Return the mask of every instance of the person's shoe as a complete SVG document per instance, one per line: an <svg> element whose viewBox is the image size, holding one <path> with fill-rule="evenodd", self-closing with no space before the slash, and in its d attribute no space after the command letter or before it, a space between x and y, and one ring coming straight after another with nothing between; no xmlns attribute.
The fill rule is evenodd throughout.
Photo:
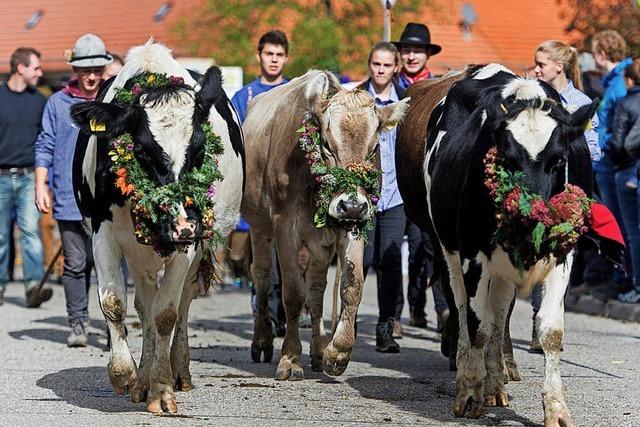
<svg viewBox="0 0 640 427"><path fill-rule="evenodd" d="M415 327L426 328L427 324L427 320L425 315L423 311L422 312L412 313L411 312L410 319L410 325Z"/></svg>
<svg viewBox="0 0 640 427"><path fill-rule="evenodd" d="M25 296L26 306L30 308L35 308L39 307L42 303L48 301L51 297L53 292L51 286L45 284L40 288L38 284L34 282L28 285L25 292Z"/></svg>
<svg viewBox="0 0 640 427"><path fill-rule="evenodd" d="M376 327L376 351L383 353L400 353L400 347L395 341L392 336L394 327L395 320L392 317L385 322L379 322Z"/></svg>
<svg viewBox="0 0 640 427"><path fill-rule="evenodd" d="M617 300L623 303L639 303L640 301L640 288L632 288L631 290L625 293L621 293L617 295Z"/></svg>
<svg viewBox="0 0 640 427"><path fill-rule="evenodd" d="M584 282L579 285L571 288L569 290L569 295L572 297L578 297L587 294L589 294L593 288L593 287L588 284Z"/></svg>
<svg viewBox="0 0 640 427"><path fill-rule="evenodd" d="M392 337L396 339L402 339L403 335L403 331L402 326L400 320L395 320L393 326L393 333Z"/></svg>
<svg viewBox="0 0 640 427"><path fill-rule="evenodd" d="M529 352L532 353L542 354L543 352L542 346L539 337L538 331L536 325L535 319L533 320L532 333L532 338L530 346Z"/></svg>
<svg viewBox="0 0 640 427"><path fill-rule="evenodd" d="M438 313L437 318L437 331L438 333L442 333L444 329L444 326L446 323L450 314L450 312L448 308L441 313Z"/></svg>
<svg viewBox="0 0 640 427"><path fill-rule="evenodd" d="M72 322L71 326L71 330L70 334L67 339L67 346L72 348L75 347L86 347L87 343L87 337L84 325L81 320L77 320Z"/></svg>
<svg viewBox="0 0 640 427"><path fill-rule="evenodd" d="M233 283L233 288L236 289L240 289L243 287L243 283L242 278L238 277L235 277Z"/></svg>

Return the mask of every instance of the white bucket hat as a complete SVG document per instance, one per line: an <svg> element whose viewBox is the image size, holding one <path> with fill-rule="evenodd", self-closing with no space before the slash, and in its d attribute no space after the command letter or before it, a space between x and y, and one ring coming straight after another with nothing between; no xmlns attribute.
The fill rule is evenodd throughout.
<svg viewBox="0 0 640 427"><path fill-rule="evenodd" d="M85 34L76 41L73 51L64 55L67 57L68 63L74 67L100 67L109 64L113 61L113 57L108 52L103 41L97 36L93 34Z"/></svg>

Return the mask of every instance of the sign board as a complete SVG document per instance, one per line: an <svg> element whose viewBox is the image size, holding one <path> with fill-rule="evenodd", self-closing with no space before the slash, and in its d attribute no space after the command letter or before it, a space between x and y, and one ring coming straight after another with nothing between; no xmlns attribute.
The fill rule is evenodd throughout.
<svg viewBox="0 0 640 427"><path fill-rule="evenodd" d="M241 67L237 66L219 66L222 73L223 81L223 87L228 97L231 98L243 85L243 71ZM208 68L215 64L214 60L211 58L183 57L175 59L186 68L202 74L204 74Z"/></svg>

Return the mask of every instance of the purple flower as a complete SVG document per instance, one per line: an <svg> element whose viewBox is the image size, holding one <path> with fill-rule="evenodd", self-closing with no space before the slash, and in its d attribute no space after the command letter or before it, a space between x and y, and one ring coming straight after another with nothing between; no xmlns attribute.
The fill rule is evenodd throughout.
<svg viewBox="0 0 640 427"><path fill-rule="evenodd" d="M377 196L373 195L370 196L371 201L374 205L378 203L379 199Z"/></svg>
<svg viewBox="0 0 640 427"><path fill-rule="evenodd" d="M131 91L134 96L138 96L142 91L142 88L139 83L136 83L132 86Z"/></svg>
<svg viewBox="0 0 640 427"><path fill-rule="evenodd" d="M133 144L129 144L126 146L126 150L131 151L134 149L134 145Z"/></svg>
<svg viewBox="0 0 640 427"><path fill-rule="evenodd" d="M183 84L184 84L184 80L183 77L175 76L170 76L169 79L170 84L174 85Z"/></svg>
<svg viewBox="0 0 640 427"><path fill-rule="evenodd" d="M322 177L318 176L315 176L315 182L317 183L321 183L322 181Z"/></svg>
<svg viewBox="0 0 640 427"><path fill-rule="evenodd" d="M207 193L206 197L210 200L212 200L216 193L216 188L214 184L211 184L207 191Z"/></svg>

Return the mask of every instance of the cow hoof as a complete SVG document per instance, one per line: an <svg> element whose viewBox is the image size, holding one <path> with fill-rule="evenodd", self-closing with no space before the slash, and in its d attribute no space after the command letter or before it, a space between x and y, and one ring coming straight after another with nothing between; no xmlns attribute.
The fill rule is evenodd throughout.
<svg viewBox="0 0 640 427"><path fill-rule="evenodd" d="M521 381L521 377L517 368L517 367L513 366L515 367L507 367L508 380L513 381Z"/></svg>
<svg viewBox="0 0 640 427"><path fill-rule="evenodd" d="M134 388L138 380L138 371L134 361L130 358L128 362L121 363L123 362L116 359L112 359L108 364L108 371L111 384L118 395L124 395L129 393L129 390Z"/></svg>
<svg viewBox="0 0 640 427"><path fill-rule="evenodd" d="M164 412L174 414L178 412L176 400L174 396L168 392L164 392L160 398L150 401L147 405L147 411L156 414L160 414Z"/></svg>
<svg viewBox="0 0 640 427"><path fill-rule="evenodd" d="M504 392L499 392L495 395L484 395L484 406L489 407L497 407L495 406L504 407L509 407L509 400L506 392L502 391Z"/></svg>
<svg viewBox="0 0 640 427"><path fill-rule="evenodd" d="M271 362L273 357L273 343L252 343L251 348L251 355L253 362L258 363L262 362L267 363ZM264 354L264 358L265 359L261 360L261 354Z"/></svg>
<svg viewBox="0 0 640 427"><path fill-rule="evenodd" d="M194 388L190 378L186 378L178 377L175 379L175 383L174 390L177 391L187 392L192 390Z"/></svg>
<svg viewBox="0 0 640 427"><path fill-rule="evenodd" d="M552 414L550 417L545 417L544 423L544 427L575 427L575 425L568 413L560 412Z"/></svg>
<svg viewBox="0 0 640 427"><path fill-rule="evenodd" d="M347 367L351 357L351 351L338 351L331 342L325 350L323 360L323 369L326 374L333 376L339 376L343 374Z"/></svg>
<svg viewBox="0 0 640 427"><path fill-rule="evenodd" d="M462 400L457 398L455 403L454 410L454 415L459 418L464 417L466 413L468 418L479 418L483 414L484 410L484 401L474 401L471 396L465 400Z"/></svg>
<svg viewBox="0 0 640 427"><path fill-rule="evenodd" d="M274 379L283 381L285 380L296 381L304 379L304 372L302 367L296 363L292 363L288 360L284 360L279 363Z"/></svg>
<svg viewBox="0 0 640 427"><path fill-rule="evenodd" d="M138 403L146 401L147 397L147 390L143 387L138 387L140 386L132 388L131 393L131 402L134 403Z"/></svg>

